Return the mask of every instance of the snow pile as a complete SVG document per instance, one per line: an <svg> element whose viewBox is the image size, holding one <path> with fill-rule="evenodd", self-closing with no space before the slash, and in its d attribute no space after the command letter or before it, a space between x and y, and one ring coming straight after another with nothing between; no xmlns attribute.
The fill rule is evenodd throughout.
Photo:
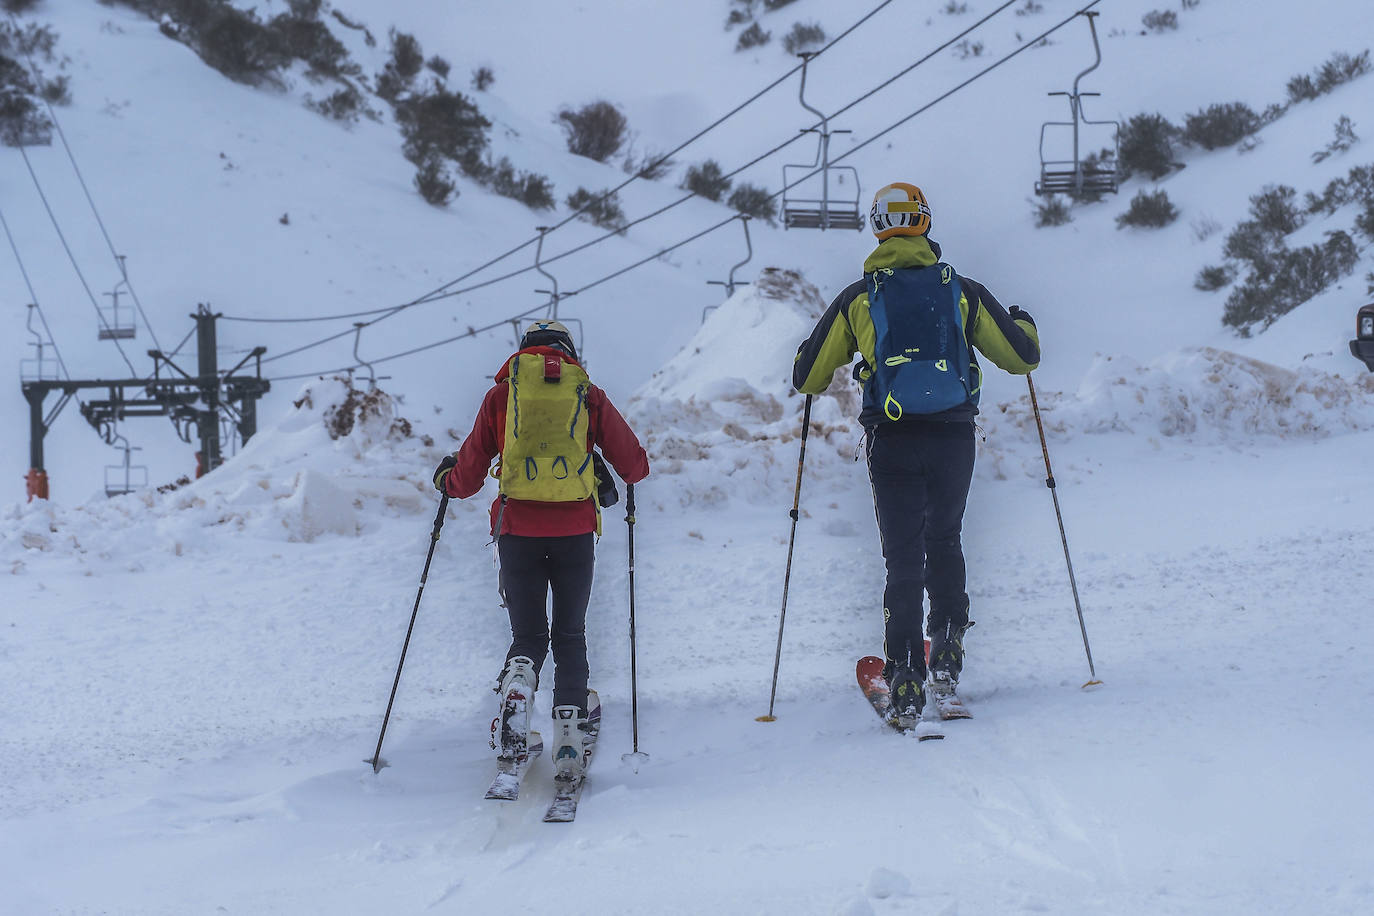
<svg viewBox="0 0 1374 916"><path fill-rule="evenodd" d="M1122 433L1205 444L1232 444L1257 438L1288 439L1321 439L1332 435L1374 429L1374 376L1362 376L1354 380L1308 367L1291 370L1221 349L1204 347L1179 349L1146 366L1122 356L1098 356L1075 394L1036 389L1046 431L1059 439L1078 433ZM1031 436L1036 436L1029 395L1017 400L985 408L979 422L989 433L1007 424ZM999 437L989 434L990 444Z"/></svg>
<svg viewBox="0 0 1374 916"><path fill-rule="evenodd" d="M12 505L0 530L0 559L18 573L31 553L93 555L101 559L143 557L150 549L180 554L199 545L211 550L214 537L225 531L243 531L272 540L309 543L327 535L356 537L366 529L369 516L416 513L426 506L429 488L425 475L442 452L428 436L416 436L409 421L397 414L395 399L381 390L361 391L344 378L321 378L304 386L289 413L276 426L258 433L240 452L212 474L199 479L69 508L47 501Z"/></svg>
<svg viewBox="0 0 1374 916"><path fill-rule="evenodd" d="M754 284L741 289L710 315L686 346L646 383L630 401L626 413L648 451L654 473L682 476L681 504L723 504L731 495L757 499L794 485L798 444L804 400L791 386L791 371L798 344L808 336L827 305L815 287L795 271L770 268L763 270ZM813 400L806 476L821 475L853 457L863 429L858 425L859 394L853 383L838 377L829 392Z"/></svg>

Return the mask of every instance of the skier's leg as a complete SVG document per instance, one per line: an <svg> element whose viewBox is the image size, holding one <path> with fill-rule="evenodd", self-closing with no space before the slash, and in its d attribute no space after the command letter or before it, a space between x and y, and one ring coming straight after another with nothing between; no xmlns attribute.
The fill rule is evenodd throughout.
<svg viewBox="0 0 1374 916"><path fill-rule="evenodd" d="M547 538L503 534L498 541L501 592L509 614L512 638L506 657L526 656L533 661L536 672L541 670L548 653L549 639L547 600L550 579Z"/></svg>
<svg viewBox="0 0 1374 916"><path fill-rule="evenodd" d="M594 568L594 534L586 534L550 539L549 562L553 596L552 627L552 649L555 663L554 684L554 706L576 705L585 719L589 676L585 627L586 613L591 591Z"/></svg>
<svg viewBox="0 0 1374 916"><path fill-rule="evenodd" d="M923 682L926 674L921 627L924 583L924 527L926 495L926 483L917 466L912 451L912 436L897 427L880 425L869 439L868 460L878 525L887 574L884 594L885 650L888 661L910 667L912 675Z"/></svg>
<svg viewBox="0 0 1374 916"><path fill-rule="evenodd" d="M966 589L966 567L961 540L962 523L970 487L976 449L972 424L951 424L938 435L924 440L924 456L931 483L925 532L926 587L931 601L927 632L931 635L931 667L947 670L957 680L962 661L961 635L968 624L969 600ZM953 653L948 659L943 657L946 651Z"/></svg>

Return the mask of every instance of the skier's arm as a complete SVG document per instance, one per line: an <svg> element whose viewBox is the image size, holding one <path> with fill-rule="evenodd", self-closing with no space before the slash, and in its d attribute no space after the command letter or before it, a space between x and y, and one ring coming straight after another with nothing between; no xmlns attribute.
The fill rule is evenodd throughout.
<svg viewBox="0 0 1374 916"><path fill-rule="evenodd" d="M502 434L500 419L507 395L507 383L501 382L489 390L475 420L471 433L463 442L456 456L457 463L444 479L446 495L455 498L467 498L479 492L484 484L493 458L500 452L500 438Z"/></svg>
<svg viewBox="0 0 1374 916"><path fill-rule="evenodd" d="M806 394L819 394L828 387L837 368L848 364L859 346L848 316L849 305L862 293L866 293L866 281L856 281L839 294L821 318L809 338L801 344L794 362L793 385L800 392Z"/></svg>
<svg viewBox="0 0 1374 916"><path fill-rule="evenodd" d="M589 399L589 409L593 418L591 429L593 446L599 447L604 457L627 484L635 484L649 475L649 466L646 452L626 421L602 390L593 385Z"/></svg>
<svg viewBox="0 0 1374 916"><path fill-rule="evenodd" d="M997 299L981 283L961 275L959 279L968 305L967 324L972 328L970 341L977 350L987 356L995 365L1012 374L1028 374L1038 366L1040 359L1038 333L1033 321L1026 318L1013 318Z"/></svg>

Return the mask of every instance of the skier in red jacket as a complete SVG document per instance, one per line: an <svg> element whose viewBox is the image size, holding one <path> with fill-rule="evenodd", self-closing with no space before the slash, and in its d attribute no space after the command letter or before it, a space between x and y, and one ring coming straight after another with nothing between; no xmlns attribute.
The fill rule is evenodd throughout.
<svg viewBox="0 0 1374 916"><path fill-rule="evenodd" d="M512 636L499 686L502 702L500 744L503 756L523 754L528 727L528 705L551 644L555 664L553 704L556 732L552 750L560 773L576 771L582 764L581 732L587 716L588 670L585 618L593 580L595 534L600 532L596 447L627 484L638 483L650 473L646 453L631 429L603 391L589 382L567 328L557 321L539 321L524 332L519 351L506 361L483 401L471 431L455 456L447 456L435 470L435 488L453 498L467 498L480 492L495 457L501 459L493 475L499 475L501 491L491 506L491 528L500 560L499 586L510 618ZM552 619L546 604L552 590Z"/></svg>

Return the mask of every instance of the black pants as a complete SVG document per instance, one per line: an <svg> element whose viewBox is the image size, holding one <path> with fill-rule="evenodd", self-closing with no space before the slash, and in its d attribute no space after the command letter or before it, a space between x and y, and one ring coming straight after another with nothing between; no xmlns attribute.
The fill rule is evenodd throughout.
<svg viewBox="0 0 1374 916"><path fill-rule="evenodd" d="M909 662L922 679L925 673L922 630L923 592L930 595L929 632L943 630L948 623L959 629L969 621L965 563L960 536L976 451L973 423L906 422L877 425L868 438L868 461L887 576L884 594L885 648L887 658L903 665Z"/></svg>
<svg viewBox="0 0 1374 916"><path fill-rule="evenodd" d="M576 705L586 713L588 670L585 622L594 569L594 534L586 534L562 537L530 537L506 534L499 537L500 586L510 617L512 640L506 658L524 655L532 660L537 672L542 670L551 642L555 665L554 705ZM551 629L548 608L550 586L553 592Z"/></svg>

